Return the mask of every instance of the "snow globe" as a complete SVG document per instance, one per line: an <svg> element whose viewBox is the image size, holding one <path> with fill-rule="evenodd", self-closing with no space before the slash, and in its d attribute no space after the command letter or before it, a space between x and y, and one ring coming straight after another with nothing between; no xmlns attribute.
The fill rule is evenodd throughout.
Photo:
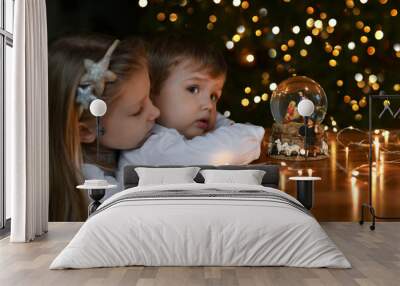
<svg viewBox="0 0 400 286"><path fill-rule="evenodd" d="M275 122L272 127L268 148L268 152L271 157L278 159L295 160L314 159L322 159L327 158L328 152L328 148L326 136L322 123L327 111L327 97L322 87L316 81L304 76L295 76L281 82L274 91L271 98L270 105L271 111ZM299 103L303 100L307 100L313 107L312 111L309 116L302 116L298 109Z"/></svg>

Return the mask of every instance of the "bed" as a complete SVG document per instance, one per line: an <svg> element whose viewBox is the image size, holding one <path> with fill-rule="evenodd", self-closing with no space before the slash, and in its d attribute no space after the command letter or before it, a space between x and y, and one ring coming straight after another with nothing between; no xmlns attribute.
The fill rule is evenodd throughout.
<svg viewBox="0 0 400 286"><path fill-rule="evenodd" d="M199 166L202 170L213 169L235 170L252 169L265 171L260 185L204 183L204 179L200 173L195 177L195 183L138 186L139 178L134 166L126 166L124 172L124 182L125 190L108 198L84 224L72 240L50 265L50 269L109 267L136 265L153 266L273 266L351 268L350 264L343 254L330 239L309 211L291 196L279 190L279 167L274 165L250 165L246 166Z"/></svg>

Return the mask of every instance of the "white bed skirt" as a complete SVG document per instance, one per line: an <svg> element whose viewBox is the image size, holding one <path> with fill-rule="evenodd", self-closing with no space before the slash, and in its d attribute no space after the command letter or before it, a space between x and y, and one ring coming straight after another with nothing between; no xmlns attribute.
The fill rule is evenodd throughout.
<svg viewBox="0 0 400 286"><path fill-rule="evenodd" d="M350 264L341 252L326 234L314 217L287 204L256 199L214 198L166 198L122 201L107 208L87 220L70 243L52 263L49 269L109 267L135 265L156 266L278 266L351 268ZM204 190L204 184L185 184L164 186L138 187L123 191L108 199L102 206L106 206L121 197L132 192L152 190ZM298 203L295 199L280 191L260 186L213 184L206 187L221 190L261 190L282 196Z"/></svg>

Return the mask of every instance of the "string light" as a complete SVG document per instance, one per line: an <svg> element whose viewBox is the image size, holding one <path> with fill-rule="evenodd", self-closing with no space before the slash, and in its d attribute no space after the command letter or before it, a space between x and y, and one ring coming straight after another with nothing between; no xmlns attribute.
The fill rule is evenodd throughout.
<svg viewBox="0 0 400 286"><path fill-rule="evenodd" d="M383 39L384 35L383 31L379 30L378 29L375 33L375 37L378 41L379 40Z"/></svg>
<svg viewBox="0 0 400 286"><path fill-rule="evenodd" d="M232 41L227 41L225 45L227 49L231 50L231 48L232 50L234 46L234 42Z"/></svg>
<svg viewBox="0 0 400 286"><path fill-rule="evenodd" d="M248 99L247 98L243 98L241 101L242 106L247 107L249 104L250 103Z"/></svg>
<svg viewBox="0 0 400 286"><path fill-rule="evenodd" d="M176 22L178 19L178 15L175 13L171 13L169 16L169 20L172 22Z"/></svg>
<svg viewBox="0 0 400 286"><path fill-rule="evenodd" d="M259 103L261 101L261 97L259 96L255 96L253 100L255 104L256 102L256 104Z"/></svg>
<svg viewBox="0 0 400 286"><path fill-rule="evenodd" d="M233 0L232 2L233 6L238 7L241 5L241 1L239 0Z"/></svg>
<svg viewBox="0 0 400 286"><path fill-rule="evenodd" d="M304 39L304 41L306 45L310 45L312 42L312 37L310 36L306 36Z"/></svg>
<svg viewBox="0 0 400 286"><path fill-rule="evenodd" d="M146 0L139 0L138 3L139 7L143 8L147 6L148 5L148 1Z"/></svg>
<svg viewBox="0 0 400 286"><path fill-rule="evenodd" d="M279 34L280 30L281 29L277 26L274 26L272 29L272 33L276 35Z"/></svg>
<svg viewBox="0 0 400 286"><path fill-rule="evenodd" d="M245 27L242 25L241 25L237 27L237 33L241 34L245 32Z"/></svg>
<svg viewBox="0 0 400 286"><path fill-rule="evenodd" d="M354 50L356 45L354 45L356 44L352 41L348 43L348 49L350 50Z"/></svg>
<svg viewBox="0 0 400 286"><path fill-rule="evenodd" d="M300 27L297 25L292 28L292 32L295 34L298 34L300 31Z"/></svg>
<svg viewBox="0 0 400 286"><path fill-rule="evenodd" d="M250 54L249 53L246 57L247 62L251 63L254 62L255 58L254 55Z"/></svg>

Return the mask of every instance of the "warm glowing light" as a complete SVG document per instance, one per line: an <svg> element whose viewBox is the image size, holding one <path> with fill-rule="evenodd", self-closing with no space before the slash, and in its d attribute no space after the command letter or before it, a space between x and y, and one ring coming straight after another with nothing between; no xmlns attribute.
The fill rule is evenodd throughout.
<svg viewBox="0 0 400 286"><path fill-rule="evenodd" d="M251 63L254 62L255 58L254 55L250 54L249 53L246 57L247 62Z"/></svg>
<svg viewBox="0 0 400 286"><path fill-rule="evenodd" d="M237 32L237 33L241 34L245 32L245 27L243 25L239 25L241 26L238 26L236 30Z"/></svg>
<svg viewBox="0 0 400 286"><path fill-rule="evenodd" d="M164 21L165 21L166 17L165 13L161 12L156 15L156 19L161 22Z"/></svg>
<svg viewBox="0 0 400 286"><path fill-rule="evenodd" d="M361 36L360 38L360 42L365 44L366 43L368 42L368 37L364 35L365 36Z"/></svg>
<svg viewBox="0 0 400 286"><path fill-rule="evenodd" d="M268 53L271 58L275 58L277 55L277 51L274 49L272 48L268 50Z"/></svg>
<svg viewBox="0 0 400 286"><path fill-rule="evenodd" d="M291 39L288 41L288 45L289 47L293 47L295 44L295 40Z"/></svg>
<svg viewBox="0 0 400 286"><path fill-rule="evenodd" d="M382 132L383 138L384 136L384 141L385 145L388 145L390 133L388 130L386 130Z"/></svg>
<svg viewBox="0 0 400 286"><path fill-rule="evenodd" d="M350 50L354 50L356 45L353 41L351 42L349 42L348 45L348 49Z"/></svg>
<svg viewBox="0 0 400 286"><path fill-rule="evenodd" d="M284 45L281 45L281 50L283 51L287 51L288 50L288 46L286 44L282 44Z"/></svg>
<svg viewBox="0 0 400 286"><path fill-rule="evenodd" d="M211 15L209 16L209 20L211 23L215 23L217 21L217 17L215 15Z"/></svg>
<svg viewBox="0 0 400 286"><path fill-rule="evenodd" d="M337 80L337 83L336 81L337 86L342 87L343 85L343 81L341 80Z"/></svg>
<svg viewBox="0 0 400 286"><path fill-rule="evenodd" d="M252 90L251 87L248 86L244 88L244 92L247 94L250 94Z"/></svg>
<svg viewBox="0 0 400 286"><path fill-rule="evenodd" d="M338 56L340 54L340 50L336 49L334 49L332 53L333 56Z"/></svg>
<svg viewBox="0 0 400 286"><path fill-rule="evenodd" d="M276 35L279 34L280 30L281 29L277 26L274 26L272 29L272 33Z"/></svg>
<svg viewBox="0 0 400 286"><path fill-rule="evenodd" d="M259 17L255 15L255 16L252 17L252 22L257 23L259 21Z"/></svg>
<svg viewBox="0 0 400 286"><path fill-rule="evenodd" d="M308 53L307 50L303 49L300 50L300 54L302 57L306 57Z"/></svg>
<svg viewBox="0 0 400 286"><path fill-rule="evenodd" d="M242 8L244 9L248 9L250 5L248 1L243 1L241 5Z"/></svg>
<svg viewBox="0 0 400 286"><path fill-rule="evenodd" d="M310 6L309 7L308 6L306 10L307 14L313 14L314 12L314 8Z"/></svg>
<svg viewBox="0 0 400 286"><path fill-rule="evenodd" d="M239 42L241 38L239 34L235 34L232 38L233 41L235 42Z"/></svg>
<svg viewBox="0 0 400 286"><path fill-rule="evenodd" d="M241 101L242 106L247 107L249 104L250 103L248 99L247 98L243 98Z"/></svg>
<svg viewBox="0 0 400 286"><path fill-rule="evenodd" d="M294 34L298 34L300 31L300 27L296 25L296 27L295 25L292 29L292 31Z"/></svg>
<svg viewBox="0 0 400 286"><path fill-rule="evenodd" d="M368 79L370 83L374 83L377 82L377 78L378 79L376 75L372 74L371 74Z"/></svg>
<svg viewBox="0 0 400 286"><path fill-rule="evenodd" d="M393 46L394 51L396 52L400 52L400 43L395 43Z"/></svg>
<svg viewBox="0 0 400 286"><path fill-rule="evenodd" d="M359 82L363 80L363 75L360 73L356 73L354 78L355 78L356 81Z"/></svg>
<svg viewBox="0 0 400 286"><path fill-rule="evenodd" d="M178 15L175 13L171 13L169 16L169 20L172 22L176 22L178 19Z"/></svg>
<svg viewBox="0 0 400 286"><path fill-rule="evenodd" d="M345 95L344 98L344 102L346 103L350 103L351 99L351 98L349 95Z"/></svg>
<svg viewBox="0 0 400 286"><path fill-rule="evenodd" d="M232 41L227 41L225 45L227 49L231 50L234 46L234 42Z"/></svg>
<svg viewBox="0 0 400 286"><path fill-rule="evenodd" d="M259 29L258 28L255 32L255 34L258 38L259 37L262 35L262 31Z"/></svg>
<svg viewBox="0 0 400 286"><path fill-rule="evenodd" d="M332 67L336 67L337 65L337 61L333 59L330 59L329 61L329 65Z"/></svg>
<svg viewBox="0 0 400 286"><path fill-rule="evenodd" d="M146 0L139 0L138 3L138 5L142 8L146 7L148 5L148 1Z"/></svg>
<svg viewBox="0 0 400 286"><path fill-rule="evenodd" d="M261 98L263 101L267 101L268 99L268 94L267 93L263 93L261 97Z"/></svg>
<svg viewBox="0 0 400 286"><path fill-rule="evenodd" d="M356 28L361 29L364 27L364 23L361 21L357 21L356 24Z"/></svg>
<svg viewBox="0 0 400 286"><path fill-rule="evenodd" d="M398 14L398 10L397 9L393 9L390 11L390 15L393 17L397 16Z"/></svg>
<svg viewBox="0 0 400 286"><path fill-rule="evenodd" d="M261 101L261 97L259 96L255 96L253 100L254 100L255 103L259 103Z"/></svg>
<svg viewBox="0 0 400 286"><path fill-rule="evenodd" d="M318 28L313 28L312 30L312 34L315 36L319 35L320 31Z"/></svg>
<svg viewBox="0 0 400 286"><path fill-rule="evenodd" d="M359 105L357 104L353 104L352 106L352 110L356 112L359 110Z"/></svg>
<svg viewBox="0 0 400 286"><path fill-rule="evenodd" d="M289 62L291 59L291 55L289 54L285 54L283 58L285 62Z"/></svg>
<svg viewBox="0 0 400 286"><path fill-rule="evenodd" d="M379 40L383 39L384 35L383 31L379 30L378 29L375 33L375 37L378 41Z"/></svg>
<svg viewBox="0 0 400 286"><path fill-rule="evenodd" d="M375 51L375 47L371 46L370 45L367 49L368 56L369 55L374 55L376 50Z"/></svg>
<svg viewBox="0 0 400 286"><path fill-rule="evenodd" d="M241 5L241 0L233 0L232 2L233 6L238 7Z"/></svg>
<svg viewBox="0 0 400 286"><path fill-rule="evenodd" d="M314 27L319 28L317 29L322 29L323 28L323 24L321 20L316 20L314 23Z"/></svg>
<svg viewBox="0 0 400 286"><path fill-rule="evenodd" d="M329 26L334 27L337 25L337 20L333 18L329 20L328 23Z"/></svg>
<svg viewBox="0 0 400 286"><path fill-rule="evenodd" d="M308 20L307 18L306 25L307 27L312 28L314 24L314 19L310 18Z"/></svg>
<svg viewBox="0 0 400 286"><path fill-rule="evenodd" d="M351 60L353 63L357 63L359 60L358 56L353 55L351 58Z"/></svg>
<svg viewBox="0 0 400 286"><path fill-rule="evenodd" d="M312 42L312 37L308 35L308 37L307 35L304 39L304 41L306 45L310 45Z"/></svg>

